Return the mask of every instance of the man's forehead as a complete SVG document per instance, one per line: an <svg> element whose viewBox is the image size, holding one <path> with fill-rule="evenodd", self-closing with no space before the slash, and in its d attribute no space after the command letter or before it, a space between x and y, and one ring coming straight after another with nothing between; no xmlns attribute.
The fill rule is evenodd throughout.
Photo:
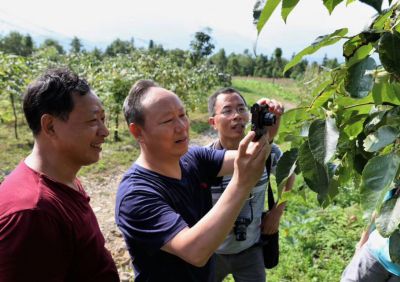
<svg viewBox="0 0 400 282"><path fill-rule="evenodd" d="M86 111L90 113L95 113L104 112L104 108L101 102L101 101L97 95L91 91L83 95L79 94L77 94L73 95L74 103L74 108L75 108L82 111Z"/></svg>
<svg viewBox="0 0 400 282"><path fill-rule="evenodd" d="M245 103L241 96L239 94L235 93L222 93L217 97L216 104L225 107L229 106L233 103L239 105L245 105Z"/></svg>
<svg viewBox="0 0 400 282"><path fill-rule="evenodd" d="M142 103L145 107L149 107L153 105L166 103L166 102L178 104L182 106L184 106L183 105L179 97L175 94L174 93L163 88L157 87L151 87L143 98Z"/></svg>

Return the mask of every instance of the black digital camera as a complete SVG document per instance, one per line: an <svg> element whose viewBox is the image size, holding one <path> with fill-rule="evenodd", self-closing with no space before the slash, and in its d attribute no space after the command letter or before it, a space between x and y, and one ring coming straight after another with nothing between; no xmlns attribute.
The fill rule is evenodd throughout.
<svg viewBox="0 0 400 282"><path fill-rule="evenodd" d="M237 241L242 241L246 240L247 232L247 228L250 223L251 223L251 219L247 218L237 218L234 225L234 232Z"/></svg>
<svg viewBox="0 0 400 282"><path fill-rule="evenodd" d="M263 134L265 134L267 129L266 126L270 126L275 124L276 122L276 117L273 113L269 112L269 108L268 105L262 105L255 103L251 108L251 112L252 116L251 120L252 126L250 130L255 131L256 135L253 141L257 141Z"/></svg>

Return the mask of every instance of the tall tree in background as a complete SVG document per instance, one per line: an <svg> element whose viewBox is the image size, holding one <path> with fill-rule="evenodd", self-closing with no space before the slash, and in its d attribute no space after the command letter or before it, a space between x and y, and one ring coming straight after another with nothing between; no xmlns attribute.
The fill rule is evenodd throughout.
<svg viewBox="0 0 400 282"><path fill-rule="evenodd" d="M13 31L4 37L0 39L0 51L2 51L5 53L13 54L23 56L27 56L31 55L34 49L34 46L33 41L30 35L25 36L15 31Z"/></svg>
<svg viewBox="0 0 400 282"><path fill-rule="evenodd" d="M227 64L226 71L233 76L240 75L240 65L237 57L238 56L233 53L228 56L228 60Z"/></svg>
<svg viewBox="0 0 400 282"><path fill-rule="evenodd" d="M65 52L63 48L60 43L56 40L54 39L48 38L41 44L40 48L54 47L60 55L61 54L65 54Z"/></svg>
<svg viewBox="0 0 400 282"><path fill-rule="evenodd" d="M82 46L83 48L83 46L79 38L75 36L74 37L71 42L70 45L71 47L70 52L73 53L79 53L83 51Z"/></svg>
<svg viewBox="0 0 400 282"><path fill-rule="evenodd" d="M118 54L128 54L133 51L135 50L134 44L134 40L133 38L129 41L125 41L118 38L112 42L106 49L105 54L109 56L115 56Z"/></svg>
<svg viewBox="0 0 400 282"><path fill-rule="evenodd" d="M206 57L210 55L214 49L215 47L212 41L211 32L213 31L209 28L207 28L203 31L199 31L195 33L194 38L190 43L192 61L195 66L201 59Z"/></svg>
<svg viewBox="0 0 400 282"><path fill-rule="evenodd" d="M220 72L224 72L227 66L227 62L228 62L225 51L222 47L216 54L214 54L210 59L211 63L217 66L217 67Z"/></svg>
<svg viewBox="0 0 400 282"><path fill-rule="evenodd" d="M265 77L269 74L267 72L268 66L268 62L269 64L268 58L266 55L260 54L259 56L258 54L255 60L254 72L254 76Z"/></svg>

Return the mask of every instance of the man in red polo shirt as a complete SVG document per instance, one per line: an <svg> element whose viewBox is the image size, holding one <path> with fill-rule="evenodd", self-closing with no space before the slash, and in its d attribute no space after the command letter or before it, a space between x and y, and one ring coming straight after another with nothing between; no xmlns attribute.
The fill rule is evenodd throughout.
<svg viewBox="0 0 400 282"><path fill-rule="evenodd" d="M48 71L28 87L23 102L24 113L35 140L33 149L29 156L19 164L11 174L7 176L0 186L0 282L15 281L119 281L117 269L110 254L104 247L105 241L89 203L89 199L76 175L81 167L98 161L102 144L109 133L104 123L105 116L103 107L98 97L92 92L88 83L67 69L56 69Z"/></svg>

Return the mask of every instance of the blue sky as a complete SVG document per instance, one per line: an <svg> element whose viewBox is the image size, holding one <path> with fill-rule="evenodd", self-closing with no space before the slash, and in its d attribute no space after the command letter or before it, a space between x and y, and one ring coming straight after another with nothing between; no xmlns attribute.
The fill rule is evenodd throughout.
<svg viewBox="0 0 400 282"><path fill-rule="evenodd" d="M23 0L3 0L0 9L0 34L4 35L12 29L31 34L37 43L48 37L56 38L67 46L74 35L80 38L88 50L96 46L103 49L113 40L117 38L128 40L133 37L137 46L147 46L150 39L162 44L167 49L177 48L188 49L194 33L207 27L211 28L216 50L223 48L228 52L242 53L244 49L252 50L256 37L256 30L252 22L252 9L255 1L245 0L167 0L117 0L111 1L95 0L70 0L66 1L40 0L31 1ZM258 41L258 53L271 54L276 47L282 47L285 57L290 58L292 54L299 51L310 44L320 35L328 34L339 28L349 27L351 34L361 31L371 20L375 12L371 7L357 2L350 4L347 8L343 2L336 8L330 16L320 0L302 0L289 16L286 26L280 16L280 9L274 13L262 32ZM335 47L331 47L318 52L313 58L321 58L326 53L331 57L341 58L340 43Z"/></svg>

